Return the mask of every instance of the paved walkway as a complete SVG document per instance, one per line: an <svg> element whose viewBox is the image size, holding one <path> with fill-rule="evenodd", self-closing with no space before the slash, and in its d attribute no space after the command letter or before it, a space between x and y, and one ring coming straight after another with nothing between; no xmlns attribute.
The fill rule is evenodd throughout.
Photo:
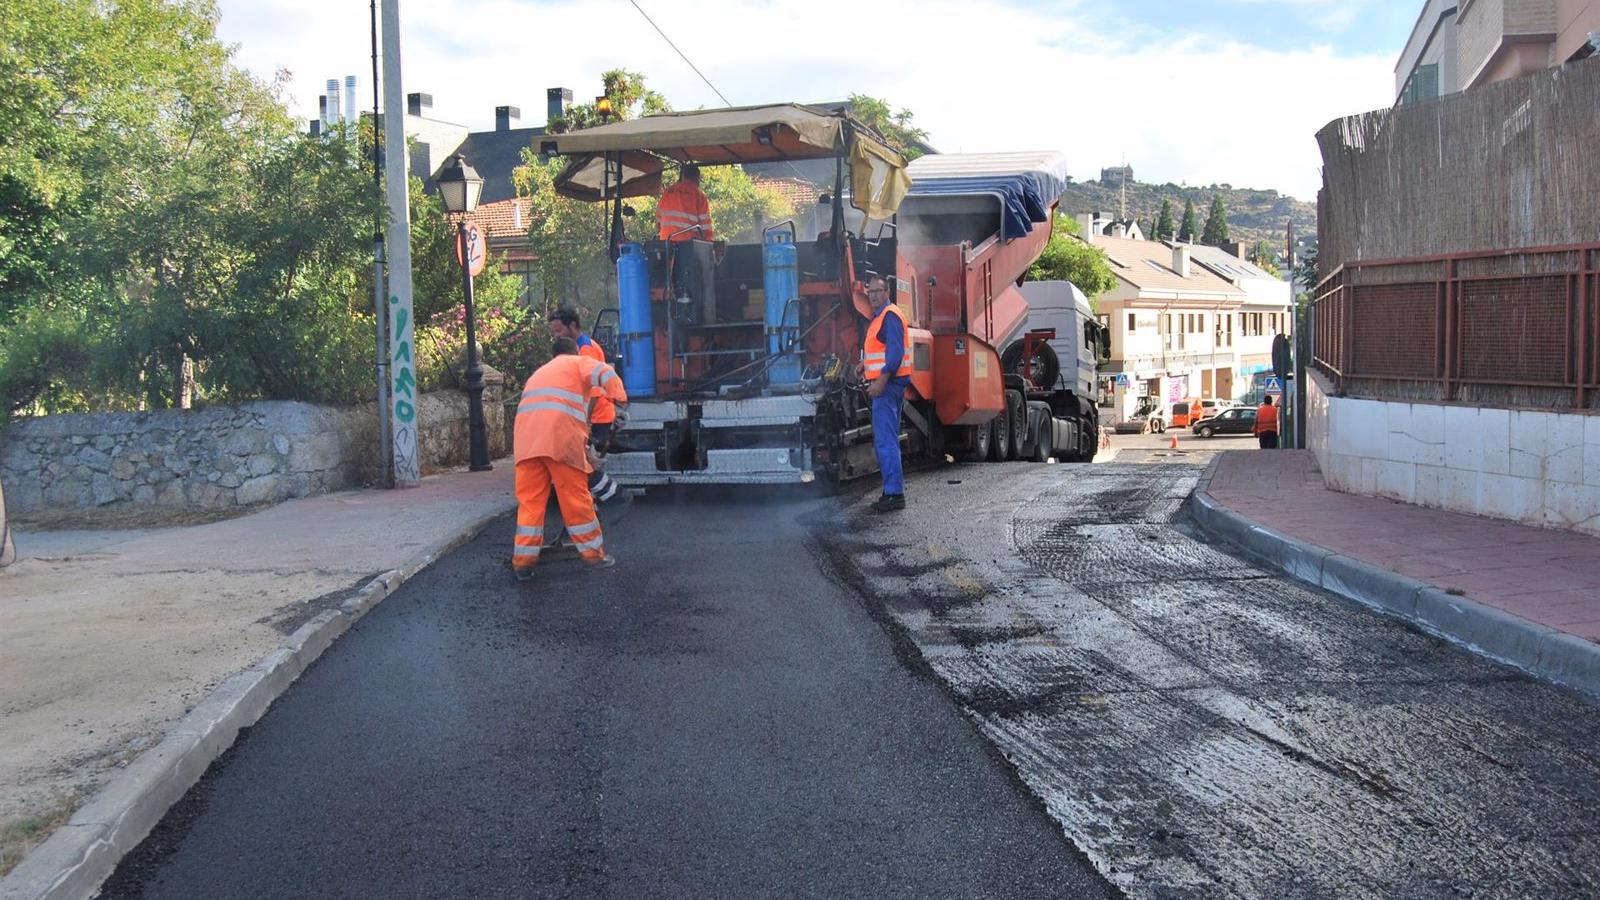
<svg viewBox="0 0 1600 900"><path fill-rule="evenodd" d="M11 836L57 823L81 800L150 745L218 683L274 651L301 623L338 604L376 576L437 552L513 508L513 467L502 460L491 473L443 473L405 491L352 491L290 501L248 516L203 525L154 529L17 533L18 562L0 571L0 873L13 864L22 849Z"/></svg>
<svg viewBox="0 0 1600 900"><path fill-rule="evenodd" d="M1600 643L1600 540L1581 535L1328 490L1309 451L1224 454L1213 472L1209 492L1214 500L1243 516L1280 533L1468 597L1520 617Z"/></svg>

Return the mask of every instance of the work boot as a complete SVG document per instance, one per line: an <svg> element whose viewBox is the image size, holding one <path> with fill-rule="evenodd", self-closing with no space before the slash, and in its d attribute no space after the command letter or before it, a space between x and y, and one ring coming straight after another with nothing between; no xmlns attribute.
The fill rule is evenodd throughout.
<svg viewBox="0 0 1600 900"><path fill-rule="evenodd" d="M520 583L530 582L534 576L534 567L513 567L513 573L516 581Z"/></svg>
<svg viewBox="0 0 1600 900"><path fill-rule="evenodd" d="M880 513L905 509L906 503L904 495L883 495L872 507L873 511Z"/></svg>
<svg viewBox="0 0 1600 900"><path fill-rule="evenodd" d="M601 559L591 562L586 560L585 563L588 568L595 570L610 568L616 564L615 558L609 555L605 555Z"/></svg>

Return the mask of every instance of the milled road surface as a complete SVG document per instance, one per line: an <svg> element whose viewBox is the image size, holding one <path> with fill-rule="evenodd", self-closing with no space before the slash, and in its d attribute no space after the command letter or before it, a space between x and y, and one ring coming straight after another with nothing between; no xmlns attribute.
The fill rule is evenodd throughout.
<svg viewBox="0 0 1600 900"><path fill-rule="evenodd" d="M1201 470L1147 454L1124 454L1117 464L1088 467L964 466L913 480L908 513L893 522L856 517L847 533L821 536L850 582L920 655L1101 871L1133 897L1600 897L1600 710L1572 693L1540 683L1378 614L1268 573L1191 534L1182 507Z"/></svg>
<svg viewBox="0 0 1600 900"><path fill-rule="evenodd" d="M217 764L108 881L103 897L221 898L346 897L1099 897L1109 888L934 681L898 660L892 639L808 548L808 533L841 522L837 500L763 496L749 501L641 504L607 536L620 564L602 573L550 564L531 587L514 587L504 566L511 538L508 521L416 577L331 648Z"/></svg>

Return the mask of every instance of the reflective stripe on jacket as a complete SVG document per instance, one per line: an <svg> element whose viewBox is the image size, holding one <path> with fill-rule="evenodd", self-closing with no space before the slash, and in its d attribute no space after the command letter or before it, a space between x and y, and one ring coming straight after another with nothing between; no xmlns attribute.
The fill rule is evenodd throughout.
<svg viewBox="0 0 1600 900"><path fill-rule="evenodd" d="M609 424L615 421L616 415L614 404L606 398L603 390L597 388L592 392L593 404L589 420L594 424ZM604 350L593 338L586 334L579 338L579 354L602 363L606 362Z"/></svg>
<svg viewBox="0 0 1600 900"><path fill-rule="evenodd" d="M681 180L663 192L657 207L657 214L659 226L658 239L675 241L696 240L711 241L715 239L708 202L704 193L696 185ZM701 231L686 230L701 225Z"/></svg>
<svg viewBox="0 0 1600 900"><path fill-rule="evenodd" d="M536 371L526 382L515 418L513 440L515 462L537 457L546 457L587 472L592 471L586 450L589 433L589 398L597 387L611 400L624 404L628 399L621 380L610 366L585 356L565 354L556 357Z"/></svg>
<svg viewBox="0 0 1600 900"><path fill-rule="evenodd" d="M880 334L881 326L886 316L892 313L899 321L905 340L906 352L902 353L900 364L893 376L911 376L914 371L906 320L902 311L894 303L887 303L869 324L863 344L863 360L866 380L877 379L882 374L886 361L887 347Z"/></svg>

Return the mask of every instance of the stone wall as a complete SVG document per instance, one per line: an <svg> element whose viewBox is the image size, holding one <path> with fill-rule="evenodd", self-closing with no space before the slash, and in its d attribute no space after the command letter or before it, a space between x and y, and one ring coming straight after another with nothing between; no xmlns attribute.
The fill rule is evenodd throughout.
<svg viewBox="0 0 1600 900"><path fill-rule="evenodd" d="M1600 415L1434 403L1360 399L1333 396L1325 379L1313 372L1308 380L1307 445L1316 457L1330 489L1389 498L1415 504L1600 535Z"/></svg>
<svg viewBox="0 0 1600 900"><path fill-rule="evenodd" d="M326 407L287 401L268 401L188 410L48 416L14 422L0 433L0 476L12 514L90 509L161 512L226 510L371 484L377 481L379 446L372 407ZM424 394L419 401L419 440L424 474L467 463L467 401L458 391ZM507 445L498 385L484 392L491 456L505 455Z"/></svg>

